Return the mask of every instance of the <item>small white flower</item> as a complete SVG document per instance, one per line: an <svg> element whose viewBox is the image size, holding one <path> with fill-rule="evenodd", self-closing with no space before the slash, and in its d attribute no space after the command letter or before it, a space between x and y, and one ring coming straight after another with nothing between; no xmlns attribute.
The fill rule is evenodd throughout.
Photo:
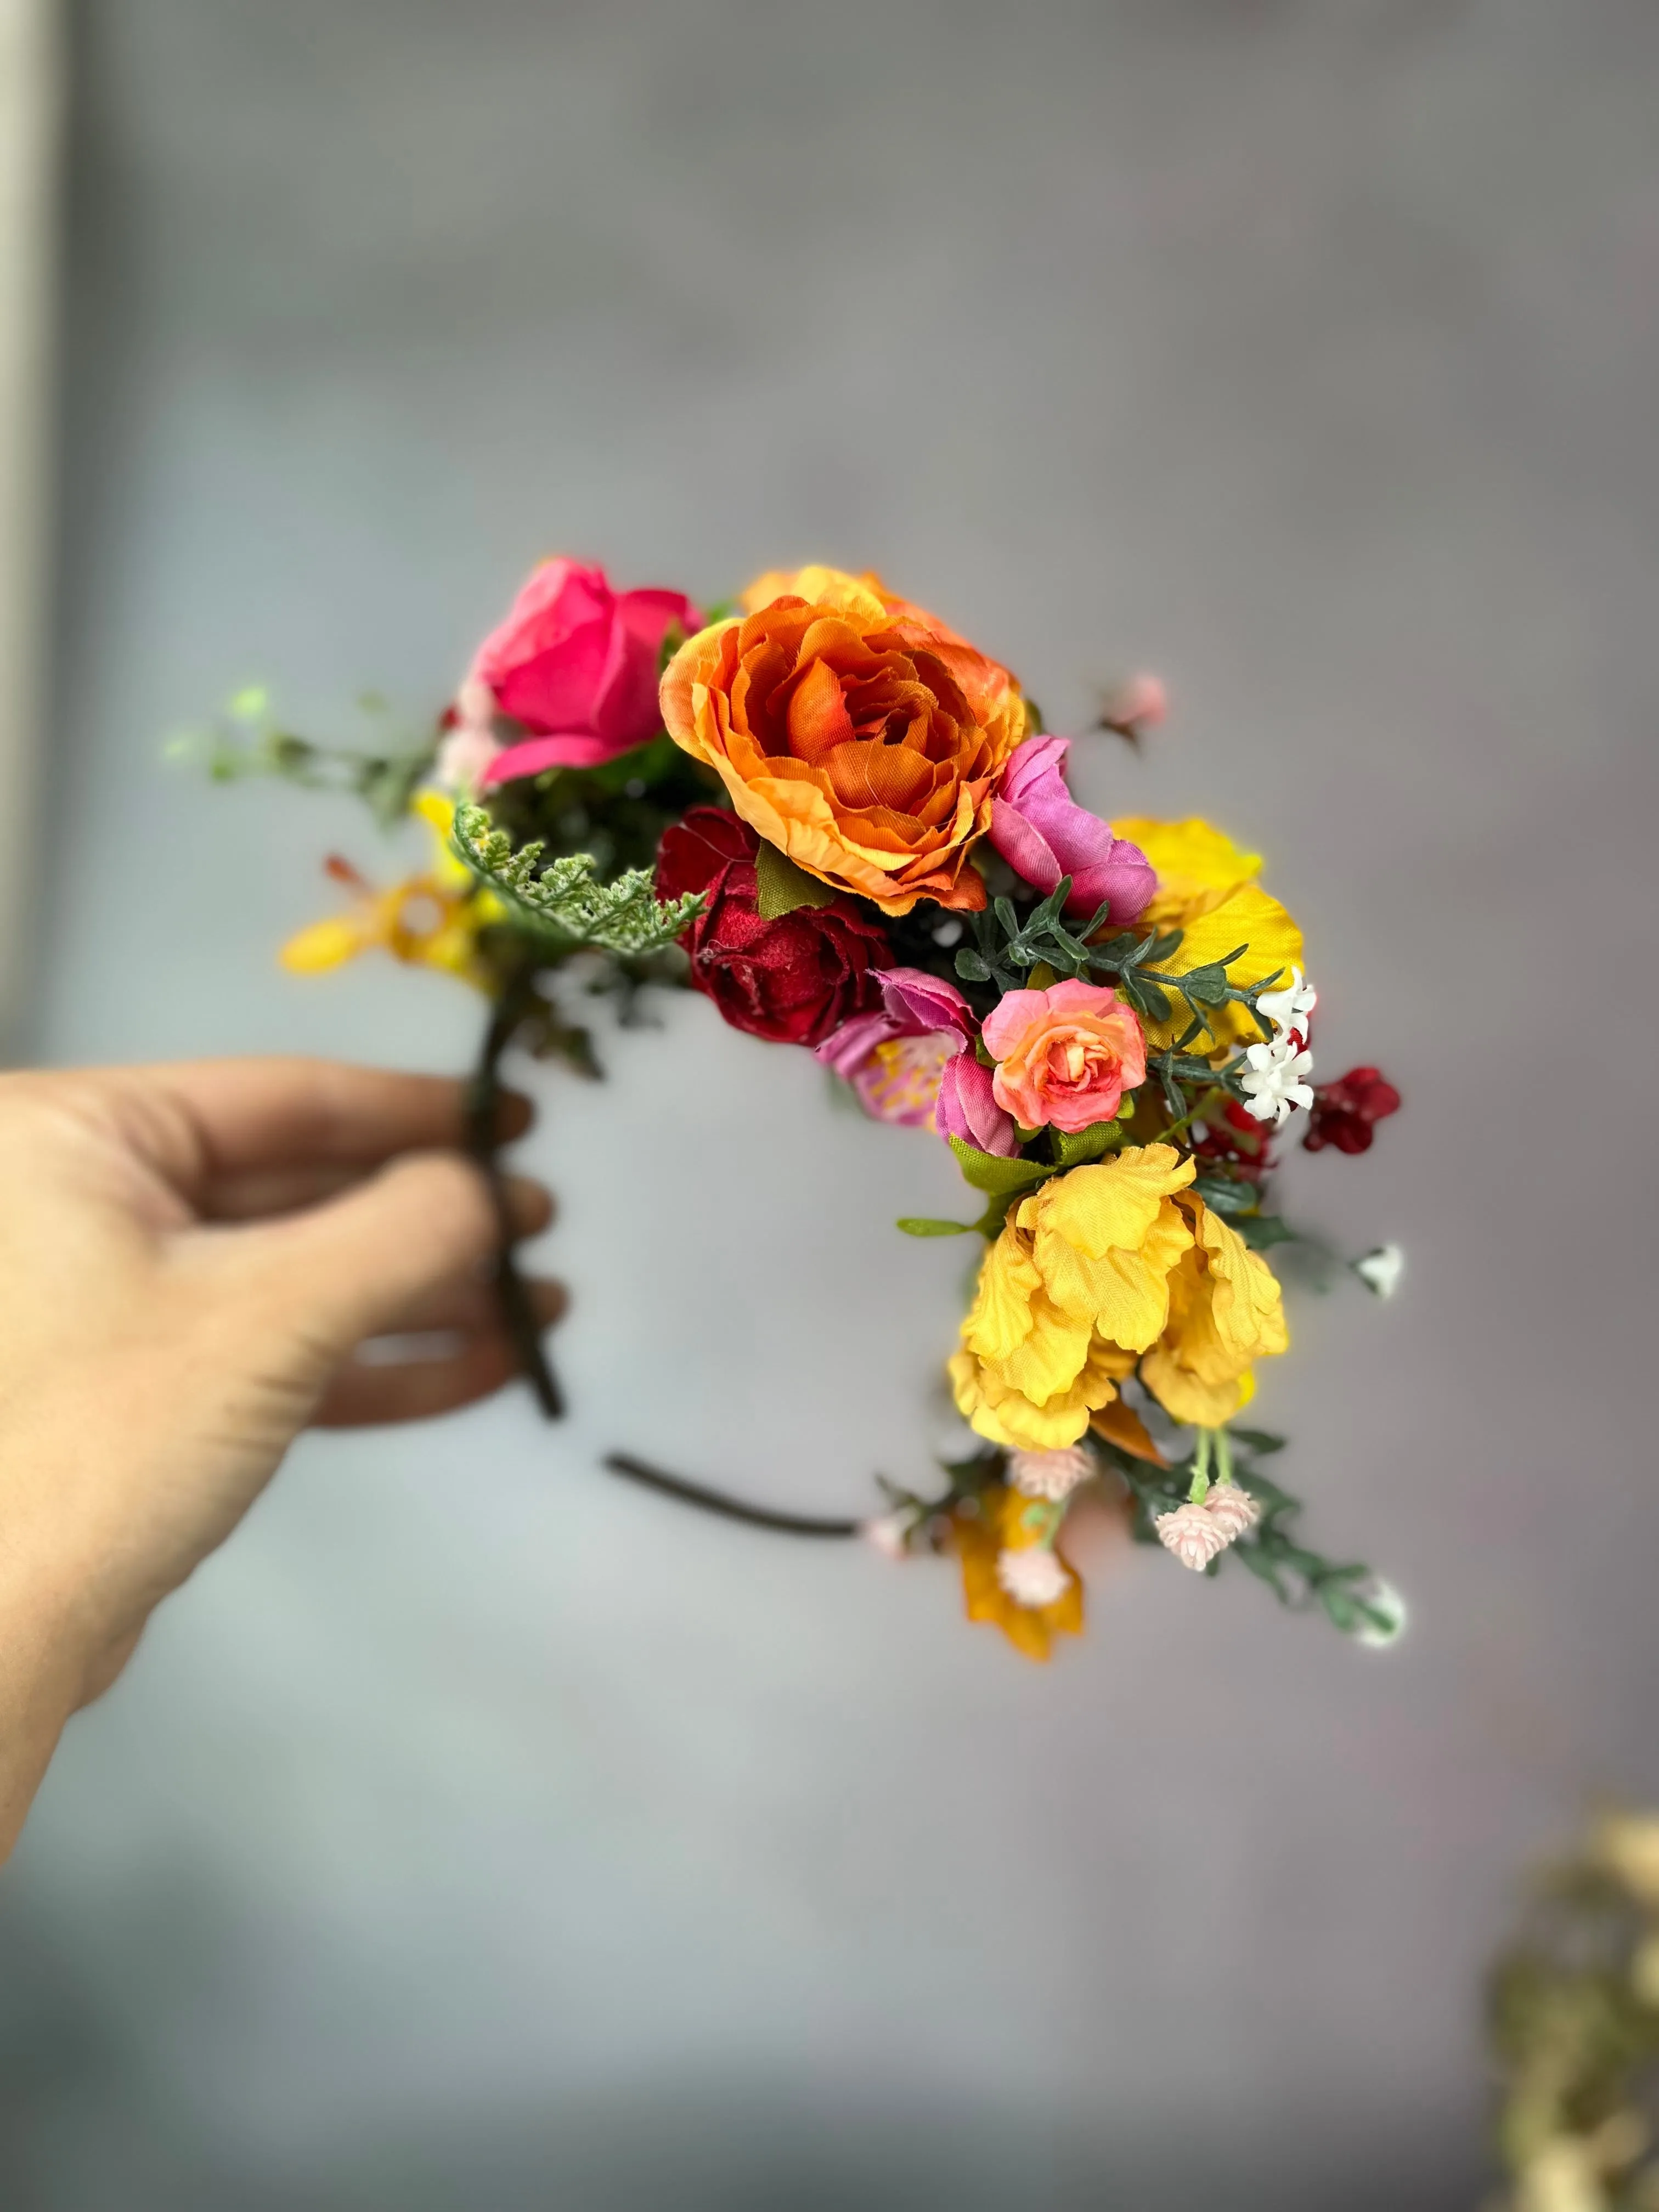
<svg viewBox="0 0 1659 2212"><path fill-rule="evenodd" d="M1023 1607L1038 1611L1060 1601L1069 1586L1069 1577L1064 1565L1051 1550L1039 1545L1016 1549L1003 1549L997 1557L996 1570L998 1583L1008 1596Z"/></svg>
<svg viewBox="0 0 1659 2212"><path fill-rule="evenodd" d="M1312 1070L1312 1054L1287 1038L1253 1044L1245 1050L1246 1070L1240 1078L1246 1109L1256 1120L1281 1126L1297 1107L1312 1108L1315 1095L1306 1079Z"/></svg>
<svg viewBox="0 0 1659 2212"><path fill-rule="evenodd" d="M1405 1257L1402 1248L1395 1243L1376 1249L1350 1263L1353 1272L1377 1297L1388 1300L1395 1295L1404 1271Z"/></svg>
<svg viewBox="0 0 1659 2212"><path fill-rule="evenodd" d="M1374 1577L1357 1589L1353 1595L1385 1617L1382 1624L1366 1620L1352 1632L1355 1640L1370 1648L1385 1648L1396 1642L1404 1632L1409 1619L1407 1605L1400 1592L1380 1577Z"/></svg>
<svg viewBox="0 0 1659 2212"><path fill-rule="evenodd" d="M860 1533L883 1557L901 1561L908 1556L910 1537L917 1524L917 1516L912 1510L902 1509L862 1522Z"/></svg>
<svg viewBox="0 0 1659 2212"><path fill-rule="evenodd" d="M1012 1486L1028 1497L1055 1502L1066 1498L1078 1486L1095 1474L1097 1467L1090 1452L1075 1445L1055 1449L1010 1451L1007 1462L1007 1478Z"/></svg>
<svg viewBox="0 0 1659 2212"><path fill-rule="evenodd" d="M1307 1019L1317 1004L1317 991L1305 981L1300 966L1293 966L1290 985L1260 995L1256 1002L1259 1012L1273 1023L1280 1038L1295 1030L1306 1035Z"/></svg>
<svg viewBox="0 0 1659 2212"><path fill-rule="evenodd" d="M1229 1544L1254 1527L1261 1515L1261 1504L1250 1493L1229 1480L1212 1486L1203 1508Z"/></svg>
<svg viewBox="0 0 1659 2212"><path fill-rule="evenodd" d="M1218 1553L1226 1548L1231 1539L1209 1513L1205 1506L1190 1501L1156 1517L1154 1526L1159 1540L1182 1567L1201 1572Z"/></svg>

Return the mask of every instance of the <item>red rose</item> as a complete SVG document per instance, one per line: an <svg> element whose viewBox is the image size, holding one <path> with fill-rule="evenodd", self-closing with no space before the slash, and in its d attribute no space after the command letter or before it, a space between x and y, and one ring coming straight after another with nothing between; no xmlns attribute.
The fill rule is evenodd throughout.
<svg viewBox="0 0 1659 2212"><path fill-rule="evenodd" d="M1304 1149L1316 1152L1331 1144L1351 1156L1368 1151L1373 1142L1373 1123L1398 1111L1401 1103L1400 1092L1373 1066L1360 1066L1331 1083L1315 1085L1315 1100L1304 1143Z"/></svg>
<svg viewBox="0 0 1659 2212"><path fill-rule="evenodd" d="M773 1041L817 1046L850 1018L880 1005L879 971L893 959L884 930L848 896L838 895L827 905L766 920L757 908L756 858L761 840L747 824L723 809L699 805L663 834L655 878L659 896L667 901L692 891L706 894L706 903L681 940L690 956L693 983L714 1000L726 1021L736 1029Z"/></svg>

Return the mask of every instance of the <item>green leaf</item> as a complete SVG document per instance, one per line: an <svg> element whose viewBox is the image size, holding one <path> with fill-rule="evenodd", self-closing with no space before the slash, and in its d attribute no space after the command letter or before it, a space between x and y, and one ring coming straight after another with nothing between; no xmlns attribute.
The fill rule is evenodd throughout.
<svg viewBox="0 0 1659 2212"><path fill-rule="evenodd" d="M1253 1249L1265 1250L1284 1243L1299 1242L1298 1234L1279 1216L1256 1214L1241 1218L1237 1225L1244 1242Z"/></svg>
<svg viewBox="0 0 1659 2212"><path fill-rule="evenodd" d="M1060 1167L1064 1170L1099 1159L1104 1153L1120 1143L1125 1132L1125 1125L1115 1120L1099 1122L1077 1133L1054 1130L1052 1136Z"/></svg>
<svg viewBox="0 0 1659 2212"><path fill-rule="evenodd" d="M757 910L763 919L776 919L803 908L820 908L830 903L836 895L834 888L809 874L775 847L763 841L759 845L756 860Z"/></svg>
<svg viewBox="0 0 1659 2212"><path fill-rule="evenodd" d="M971 981L984 981L990 979L991 970L983 957L971 948L963 946L956 952L954 963L957 974L964 980Z"/></svg>
<svg viewBox="0 0 1659 2212"><path fill-rule="evenodd" d="M1230 1425L1229 1434L1236 1443L1242 1444L1253 1453L1267 1455L1285 1449L1286 1439L1277 1434Z"/></svg>
<svg viewBox="0 0 1659 2212"><path fill-rule="evenodd" d="M1195 1192L1213 1212L1224 1216L1253 1213L1259 1206L1260 1194L1253 1184L1218 1176L1199 1176L1193 1186Z"/></svg>
<svg viewBox="0 0 1659 2212"><path fill-rule="evenodd" d="M895 1225L902 1233L916 1237L937 1237L974 1233L977 1224L964 1224L940 1218L921 1217L906 1217L898 1218Z"/></svg>
<svg viewBox="0 0 1659 2212"><path fill-rule="evenodd" d="M984 1153L961 1139L952 1136L947 1140L959 1164L965 1180L973 1187L994 1195L1030 1189L1053 1175L1054 1169L1047 1164L1018 1158L1006 1158Z"/></svg>
<svg viewBox="0 0 1659 2212"><path fill-rule="evenodd" d="M1186 972L1176 979L1181 994L1194 1005L1220 1006L1227 1002L1229 988L1223 963L1214 962Z"/></svg>

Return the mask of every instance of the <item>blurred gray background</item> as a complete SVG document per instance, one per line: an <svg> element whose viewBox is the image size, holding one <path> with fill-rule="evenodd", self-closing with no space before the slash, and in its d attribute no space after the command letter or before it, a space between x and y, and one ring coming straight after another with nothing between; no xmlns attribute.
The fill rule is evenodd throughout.
<svg viewBox="0 0 1659 2212"><path fill-rule="evenodd" d="M1085 740L1077 780L1102 811L1206 811L1261 847L1313 948L1324 1073L1379 1060L1408 1098L1368 1158L1291 1156L1285 1205L1350 1251L1397 1237L1411 1256L1400 1299L1305 1298L1261 1399L1318 1542L1376 1559L1412 1595L1413 1632L1392 1656L1352 1649L1237 1575L1207 1587L1141 1553L1094 1578L1090 1638L1044 1672L960 1620L952 1570L733 1531L609 1482L595 1461L617 1443L803 1505L857 1510L876 1468L921 1482L939 1418L928 1394L958 1317L960 1250L897 1238L891 1218L958 1202L941 1147L833 1113L811 1061L728 1034L701 1000L605 1045L605 1086L544 1073L532 1159L563 1194L544 1255L576 1288L561 1352L575 1417L546 1434L520 1395L417 1433L307 1442L240 1536L160 1618L118 1692L75 1725L0 1895L0 2202L36 2212L665 2207L1468 2208L1483 2185L1479 1975L1522 1869L1598 1795L1659 1792L1651 1450L1655 550L1659 547L1659 15L1648 0L843 0L835 8L722 0L92 0L75 15L58 652L34 1053L51 1060L295 1047L448 1070L471 1055L477 1006L445 980L374 966L301 983L273 965L283 935L331 903L321 853L399 866L349 805L254 786L217 793L160 763L161 738L254 677L301 728L351 738L370 684L416 727L538 553L566 548L708 598L798 557L872 565L1014 666L1062 729L1127 665L1164 671L1176 713L1148 759Z"/></svg>

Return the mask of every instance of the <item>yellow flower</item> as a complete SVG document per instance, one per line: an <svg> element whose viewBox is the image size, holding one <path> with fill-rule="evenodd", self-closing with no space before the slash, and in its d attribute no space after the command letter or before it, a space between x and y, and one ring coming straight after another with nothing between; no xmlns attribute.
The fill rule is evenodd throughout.
<svg viewBox="0 0 1659 2212"><path fill-rule="evenodd" d="M1084 1626L1083 1587L1076 1573L1055 1546L1055 1555L1068 1577L1066 1590L1054 1603L1038 1609L1020 1605L1005 1589L997 1573L998 1556L1004 1549L1020 1550L1039 1540L1042 1507L1031 1511L1031 1501L1000 1484L992 1484L978 1495L975 1511L959 1505L951 1517L951 1540L961 1561L965 1606L969 1620L994 1624L1025 1656L1042 1662L1049 1658L1052 1638L1058 1633L1081 1634Z"/></svg>
<svg viewBox="0 0 1659 2212"><path fill-rule="evenodd" d="M1254 1393L1253 1361L1285 1351L1289 1343L1279 1284L1267 1266L1227 1224L1191 1194L1183 1194L1175 1201L1192 1224L1193 1241L1170 1276L1170 1320L1158 1341L1140 1363L1140 1378L1176 1421L1219 1427L1240 1412Z"/></svg>
<svg viewBox="0 0 1659 2212"><path fill-rule="evenodd" d="M1255 881L1262 866L1261 855L1243 852L1222 832L1197 817L1169 823L1144 817L1115 817L1115 833L1141 847L1158 875L1158 888L1140 919L1149 926L1182 928L1182 945L1163 966L1164 972L1180 975L1213 961L1243 945L1249 949L1227 970L1230 981L1245 988L1303 962L1303 934L1287 911ZM1232 1005L1207 1010L1222 1043L1259 1042L1261 1032L1245 1008ZM1193 1011L1184 1000L1176 1000L1170 1021L1145 1023L1148 1041L1159 1048L1169 1044L1188 1026Z"/></svg>
<svg viewBox="0 0 1659 2212"><path fill-rule="evenodd" d="M310 925L288 941L279 956L283 967L298 973L324 972L370 950L384 950L402 962L434 968L457 975L485 991L491 988L488 969L477 952L478 930L502 916L499 900L478 884L449 844L454 804L438 793L423 791L416 799L413 808L434 830L437 848L430 868L384 890L376 890L351 864L334 855L326 863L328 874L354 892L353 903L345 912Z"/></svg>
<svg viewBox="0 0 1659 2212"><path fill-rule="evenodd" d="M985 1259L973 1305L962 1328L962 1349L949 1364L957 1405L979 1434L1012 1449L1050 1449L1077 1442L1096 1412L1116 1396L1116 1382L1133 1369L1135 1356L1158 1339L1169 1316L1169 1274L1192 1243L1192 1230L1171 1195L1193 1180L1195 1164L1169 1146L1153 1144L1054 1178L1018 1204Z"/></svg>

